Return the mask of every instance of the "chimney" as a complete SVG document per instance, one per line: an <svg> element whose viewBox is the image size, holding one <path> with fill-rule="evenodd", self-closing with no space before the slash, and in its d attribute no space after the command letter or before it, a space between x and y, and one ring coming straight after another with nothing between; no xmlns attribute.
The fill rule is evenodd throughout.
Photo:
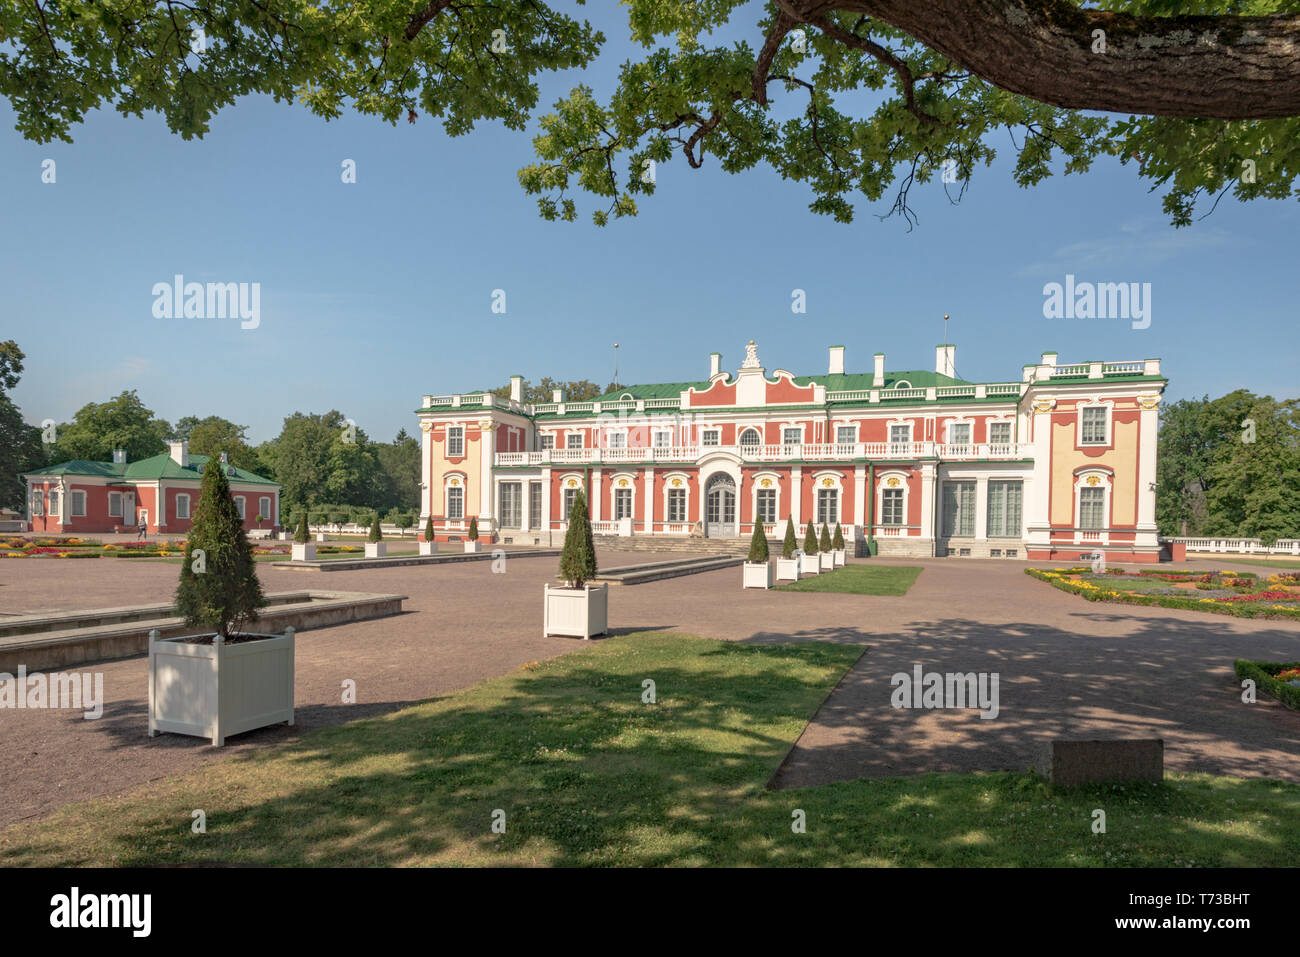
<svg viewBox="0 0 1300 957"><path fill-rule="evenodd" d="M552 402L557 403L563 403L565 400L563 389L552 389Z"/></svg>
<svg viewBox="0 0 1300 957"><path fill-rule="evenodd" d="M1054 368L1056 367L1058 354L1055 352L1044 352L1041 356L1041 365L1048 366Z"/></svg>
<svg viewBox="0 0 1300 957"><path fill-rule="evenodd" d="M882 388L885 384L885 353L876 353L874 356L874 371L872 385L873 388Z"/></svg>
<svg viewBox="0 0 1300 957"><path fill-rule="evenodd" d="M510 379L510 399L515 402L522 402L523 377L519 375L512 375Z"/></svg>
<svg viewBox="0 0 1300 957"><path fill-rule="evenodd" d="M126 459L125 450L118 448L120 449L114 449L112 453L112 460L114 464L126 464Z"/></svg>
<svg viewBox="0 0 1300 957"><path fill-rule="evenodd" d="M720 374L721 358L721 354L716 352L715 352L710 354L710 379L719 375Z"/></svg>
<svg viewBox="0 0 1300 957"><path fill-rule="evenodd" d="M829 347L829 359L828 374L832 375L843 374L845 370L844 363L844 346L839 345Z"/></svg>
<svg viewBox="0 0 1300 957"><path fill-rule="evenodd" d="M949 344L941 344L936 347L936 357L935 372L952 377L955 376L955 345Z"/></svg>
<svg viewBox="0 0 1300 957"><path fill-rule="evenodd" d="M188 448L188 440L168 440L170 458L182 467L188 467L189 463Z"/></svg>

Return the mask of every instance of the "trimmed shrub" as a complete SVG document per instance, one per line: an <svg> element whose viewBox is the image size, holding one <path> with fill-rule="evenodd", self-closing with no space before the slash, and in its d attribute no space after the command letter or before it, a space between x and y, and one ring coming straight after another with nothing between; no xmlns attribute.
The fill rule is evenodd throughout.
<svg viewBox="0 0 1300 957"><path fill-rule="evenodd" d="M793 554L797 546L797 542L793 527L792 516L787 519L785 535L783 540L782 549L782 557L788 559L793 557Z"/></svg>
<svg viewBox="0 0 1300 957"><path fill-rule="evenodd" d="M479 534L477 520L477 516L471 517L471 518L468 530L468 540L472 542L478 540Z"/></svg>
<svg viewBox="0 0 1300 957"><path fill-rule="evenodd" d="M310 534L308 522L308 513L304 510L301 514L295 531L293 540L298 543L306 543L310 541Z"/></svg>
<svg viewBox="0 0 1300 957"><path fill-rule="evenodd" d="M382 533L380 525L379 513L375 512L371 523L367 539L368 542L375 543L382 541Z"/></svg>
<svg viewBox="0 0 1300 957"><path fill-rule="evenodd" d="M818 539L816 535L811 518L807 523L804 540L803 549L805 554L816 554L819 549Z"/></svg>
<svg viewBox="0 0 1300 957"><path fill-rule="evenodd" d="M832 545L828 525L824 523L820 534L819 543L819 550L822 552L830 552Z"/></svg>
<svg viewBox="0 0 1300 957"><path fill-rule="evenodd" d="M1300 687L1278 680L1275 676L1280 672L1300 668L1300 662L1285 662L1277 663L1239 659L1234 662L1234 670L1239 678L1255 680L1257 686L1270 693L1289 708L1300 710Z"/></svg>
<svg viewBox="0 0 1300 957"><path fill-rule="evenodd" d="M748 561L756 563L767 563L769 559L769 549L762 522L755 522L749 550Z"/></svg>
<svg viewBox="0 0 1300 957"><path fill-rule="evenodd" d="M837 523L832 542L832 547L837 550L842 550L846 547L841 524L837 522Z"/></svg>
<svg viewBox="0 0 1300 957"><path fill-rule="evenodd" d="M426 525L424 531L424 540L431 543L434 539L434 531L431 512L426 521Z"/></svg>
<svg viewBox="0 0 1300 957"><path fill-rule="evenodd" d="M224 468L203 469L199 499L185 546L179 584L176 593L176 605L187 625L212 628L224 638L253 618L267 603L257 576L252 551L231 493ZM201 549L204 553L202 571L196 573L191 556L193 551Z"/></svg>
<svg viewBox="0 0 1300 957"><path fill-rule="evenodd" d="M584 494L580 489L575 495L568 519L568 525L560 563L560 577L574 587L580 587L595 577L597 569L593 539Z"/></svg>

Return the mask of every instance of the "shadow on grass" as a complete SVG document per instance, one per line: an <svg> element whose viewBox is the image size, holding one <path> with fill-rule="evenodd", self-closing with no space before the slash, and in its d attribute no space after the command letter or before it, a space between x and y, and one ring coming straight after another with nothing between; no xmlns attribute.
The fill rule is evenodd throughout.
<svg viewBox="0 0 1300 957"><path fill-rule="evenodd" d="M1275 783L1188 779L1162 787L1057 793L1026 774L936 775L920 778L846 782L822 788L772 792L762 786L809 717L862 648L833 642L782 646L717 642L671 634L641 633L593 644L590 654L564 656L395 713L314 731L281 748L216 765L134 795L67 808L53 818L0 840L0 862L10 865L49 864L181 865L207 862L278 865L535 864L558 865L1076 864L1279 863L1300 838L1300 789ZM1103 800L1109 812L1112 838L1090 834L1090 812ZM195 807L207 814L207 834L195 836L189 829ZM806 815L806 834L792 831L793 814Z"/></svg>

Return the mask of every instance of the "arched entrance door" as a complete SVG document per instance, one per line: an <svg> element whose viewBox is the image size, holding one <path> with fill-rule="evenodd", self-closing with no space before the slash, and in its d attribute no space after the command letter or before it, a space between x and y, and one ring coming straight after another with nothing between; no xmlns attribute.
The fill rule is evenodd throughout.
<svg viewBox="0 0 1300 957"><path fill-rule="evenodd" d="M736 486L731 476L721 473L713 476L707 483L705 497L705 533L707 537L724 537L737 535L736 516Z"/></svg>

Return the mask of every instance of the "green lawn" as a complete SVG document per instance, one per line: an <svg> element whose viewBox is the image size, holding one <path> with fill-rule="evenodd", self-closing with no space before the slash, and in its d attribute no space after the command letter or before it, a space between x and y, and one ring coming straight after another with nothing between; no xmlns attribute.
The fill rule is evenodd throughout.
<svg viewBox="0 0 1300 957"><path fill-rule="evenodd" d="M1207 555L1196 555L1197 560L1210 560L1221 563L1213 570L1232 570L1235 565L1248 565L1264 567L1284 571L1294 571L1300 568L1300 559L1287 559L1283 557L1272 559L1248 559L1238 558L1228 555L1219 556Z"/></svg>
<svg viewBox="0 0 1300 957"><path fill-rule="evenodd" d="M296 741L138 788L124 797L86 803L0 833L0 865L127 865L232 862L272 865L801 865L1080 866L1293 865L1300 840L1300 787L1271 781L1176 775L1163 784L1057 791L1029 774L934 775L849 782L809 789L769 792L764 785L819 704L863 649L830 643L754 646L659 633L639 633L615 638L389 715L309 732ZM1106 810L1108 834L1091 833L1093 809ZM191 833L193 810L206 811L207 834ZM657 704L643 703L643 680L656 681ZM806 813L806 834L791 831L792 811ZM506 833L492 833L493 813L505 811Z"/></svg>
<svg viewBox="0 0 1300 957"><path fill-rule="evenodd" d="M776 586L778 590L822 592L835 592L865 595L900 596L905 594L922 571L921 567L896 566L867 563L854 563L834 570Z"/></svg>

